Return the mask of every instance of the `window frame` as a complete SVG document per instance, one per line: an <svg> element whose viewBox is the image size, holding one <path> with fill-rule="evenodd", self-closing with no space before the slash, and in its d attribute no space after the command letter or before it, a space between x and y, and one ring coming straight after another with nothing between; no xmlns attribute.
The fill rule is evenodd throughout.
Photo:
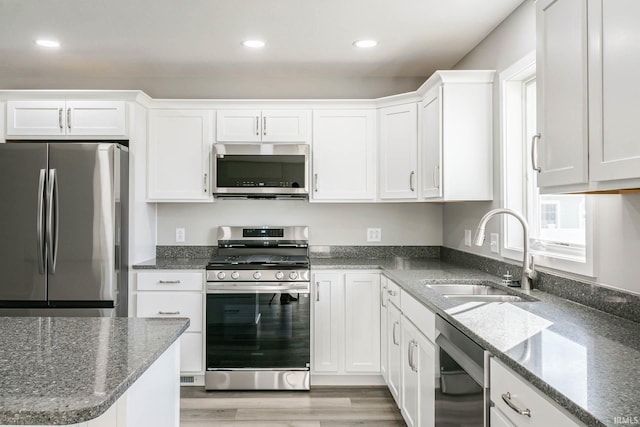
<svg viewBox="0 0 640 427"><path fill-rule="evenodd" d="M534 50L504 70L499 74L500 144L500 173L502 206L522 212L529 222L528 187L526 174L521 173L531 166L525 161L528 157L527 144L516 145L512 142L515 137L522 141L525 125L522 86L536 76L536 55ZM591 196L585 196L585 252L584 261L578 260L574 251L568 250L559 245L550 245L558 250L554 252L544 252L538 249L532 249L536 265L548 269L594 278L596 274L593 259L594 241L595 205ZM500 253L502 257L521 262L523 257L521 226L507 216L501 216L501 243ZM517 240L521 247L513 244ZM519 161L512 161L517 157ZM521 192L516 193L519 187Z"/></svg>

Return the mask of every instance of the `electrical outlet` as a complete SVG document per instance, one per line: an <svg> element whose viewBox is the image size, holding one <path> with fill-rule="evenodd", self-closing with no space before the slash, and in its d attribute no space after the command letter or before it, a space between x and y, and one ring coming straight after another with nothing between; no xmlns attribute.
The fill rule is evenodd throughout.
<svg viewBox="0 0 640 427"><path fill-rule="evenodd" d="M499 234L497 233L491 233L490 236L490 246L491 252L495 253L499 253Z"/></svg>
<svg viewBox="0 0 640 427"><path fill-rule="evenodd" d="M175 239L176 243L184 243L186 237L185 228L176 228L175 233Z"/></svg>
<svg viewBox="0 0 640 427"><path fill-rule="evenodd" d="M471 242L471 230L467 229L465 229L464 232L464 245L470 247L471 247L472 243Z"/></svg>
<svg viewBox="0 0 640 427"><path fill-rule="evenodd" d="M381 228L367 228L367 242L381 242Z"/></svg>

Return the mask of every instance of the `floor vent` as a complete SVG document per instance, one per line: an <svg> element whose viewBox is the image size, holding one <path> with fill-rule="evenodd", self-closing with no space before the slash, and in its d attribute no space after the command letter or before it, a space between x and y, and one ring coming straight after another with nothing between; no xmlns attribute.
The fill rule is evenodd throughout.
<svg viewBox="0 0 640 427"><path fill-rule="evenodd" d="M180 376L180 383L185 384L191 384L195 383L195 377L193 376Z"/></svg>

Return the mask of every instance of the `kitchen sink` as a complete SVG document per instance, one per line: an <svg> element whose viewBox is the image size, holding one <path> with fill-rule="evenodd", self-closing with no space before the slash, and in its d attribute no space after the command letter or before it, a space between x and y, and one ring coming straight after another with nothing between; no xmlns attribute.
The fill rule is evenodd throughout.
<svg viewBox="0 0 640 427"><path fill-rule="evenodd" d="M446 298L458 301L498 302L525 302L536 301L538 300L527 295L517 295L506 289L501 289L498 287L486 284L448 283L450 284L427 284L426 286L441 294Z"/></svg>

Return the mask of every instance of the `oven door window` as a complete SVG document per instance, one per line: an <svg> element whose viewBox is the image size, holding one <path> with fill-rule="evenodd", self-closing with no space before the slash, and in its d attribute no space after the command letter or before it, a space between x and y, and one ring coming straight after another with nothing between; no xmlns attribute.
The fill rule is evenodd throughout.
<svg viewBox="0 0 640 427"><path fill-rule="evenodd" d="M207 369L245 368L270 369L307 369L310 359L310 303L308 294L256 293L258 294L208 294L206 310L206 351Z"/></svg>
<svg viewBox="0 0 640 427"><path fill-rule="evenodd" d="M264 188L305 188L305 155L227 155L216 158L216 173L217 187L224 188L257 187Z"/></svg>

